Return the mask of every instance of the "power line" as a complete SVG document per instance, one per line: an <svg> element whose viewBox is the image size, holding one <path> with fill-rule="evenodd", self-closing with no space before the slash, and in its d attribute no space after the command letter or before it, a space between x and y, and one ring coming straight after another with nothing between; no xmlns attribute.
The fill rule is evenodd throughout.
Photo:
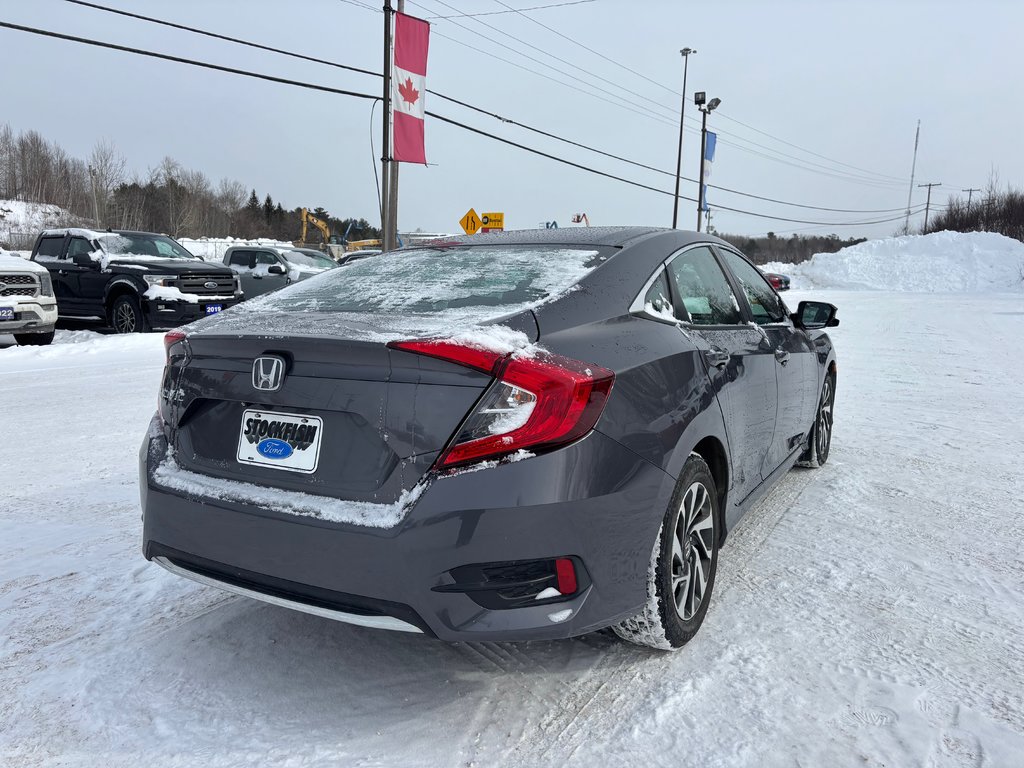
<svg viewBox="0 0 1024 768"><path fill-rule="evenodd" d="M591 3L596 0L571 0L570 2L566 2L516 9L506 6L510 10L504 11L495 11L459 14L458 16L429 16L424 18L431 19L442 19L483 16L489 16L506 14L511 13L520 13L524 11L532 11ZM504 3L499 4L504 5Z"/></svg>
<svg viewBox="0 0 1024 768"><path fill-rule="evenodd" d="M111 43L0 21L0 27L92 46L120 51L198 67L233 74L335 94L365 99L380 98L374 95L298 81L224 66Z"/></svg>
<svg viewBox="0 0 1024 768"><path fill-rule="evenodd" d="M372 100L377 100L378 96L267 75L121 45L0 21L0 27L28 33L167 61L318 91ZM431 111L426 111L427 115L441 121L514 147L587 172L660 194L673 196L673 192L657 188L562 158L484 131ZM825 222L802 220L757 213L719 204L716 209L772 220L828 227L869 225L889 222L900 218L850 222ZM696 202L694 198L679 196L689 201Z"/></svg>
<svg viewBox="0 0 1024 768"><path fill-rule="evenodd" d="M559 68L520 50L514 48L489 35L471 29L461 22L450 19L450 23L476 36L484 39L532 62L572 79L572 83L561 83L577 92L581 90L581 84L578 76ZM556 60L579 69L592 77L608 83L621 90L629 92L627 89L575 66L569 62L532 45L479 19L474 19L478 24L488 27L513 40L536 50ZM649 115L660 119L664 122L668 122L662 115L652 112L651 108L619 95L613 91L588 81L585 87L601 92ZM411 5L415 5L426 10L430 10L427 6L413 0L407 0ZM440 4L457 11L461 10L441 0L437 0ZM500 58L489 52L481 51L495 58ZM663 105L651 102L663 109Z"/></svg>
<svg viewBox="0 0 1024 768"><path fill-rule="evenodd" d="M525 14L526 9L519 9L515 12L522 17L583 49L607 62L624 70L670 93L675 97L686 96L675 89L653 79L580 42L573 37L565 34ZM892 180L902 183L901 179L886 174L882 174L839 161L780 138L719 112L722 117L760 134L805 153L828 161L869 175ZM494 0L500 5L511 10L511 7L502 0ZM719 131L724 135L732 135L723 131ZM777 151L770 148L764 147L770 151Z"/></svg>
<svg viewBox="0 0 1024 768"><path fill-rule="evenodd" d="M309 56L197 28L183 25L82 0L65 0L71 3L213 38L285 56L371 76L381 78L381 73ZM557 141L640 168L665 175L672 175L670 172L623 157L528 125L439 92L428 89L429 94L508 124L513 125ZM810 205L781 200L716 185L708 185L713 189L751 198L793 207L839 213L886 213L899 209L850 209ZM380 13L380 11L355 0L345 0L358 7ZM743 150L747 149L726 141L722 143ZM776 159L751 150L745 150L772 160ZM696 183L695 179L684 177L688 181Z"/></svg>
<svg viewBox="0 0 1024 768"><path fill-rule="evenodd" d="M516 42L573 68L593 79L597 79L618 89L640 98L663 111L667 111L665 105L657 101L641 96L634 91L618 83L603 77L586 68L577 65L563 58L541 48L487 22L475 18L476 23L495 31ZM462 11L445 0L433 0L439 4L458 12ZM420 3L409 0L410 3L423 7ZM676 111L672 110L670 115L674 118ZM459 23L462 28L468 29Z"/></svg>

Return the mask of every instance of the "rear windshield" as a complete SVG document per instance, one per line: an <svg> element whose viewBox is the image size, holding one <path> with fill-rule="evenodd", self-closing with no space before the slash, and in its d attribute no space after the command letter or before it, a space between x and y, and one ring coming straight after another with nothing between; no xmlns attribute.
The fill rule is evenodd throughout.
<svg viewBox="0 0 1024 768"><path fill-rule="evenodd" d="M464 310L471 314L494 308L492 315L507 314L535 306L571 289L577 282L606 258L599 251L550 246L457 246L453 247L400 250L366 259L361 259L246 304L252 309L267 310L419 315Z"/></svg>

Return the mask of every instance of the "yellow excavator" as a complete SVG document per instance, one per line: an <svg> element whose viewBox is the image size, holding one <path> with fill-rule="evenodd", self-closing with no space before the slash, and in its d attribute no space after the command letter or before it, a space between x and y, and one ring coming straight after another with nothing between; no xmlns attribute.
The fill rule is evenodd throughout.
<svg viewBox="0 0 1024 768"><path fill-rule="evenodd" d="M302 227L300 241L293 243L297 246L305 246L307 242L308 227L311 225L320 231L322 238L321 250L325 250L334 258L338 258L345 250L343 239L331 233L328 224L310 213L307 208L301 208L301 223Z"/></svg>

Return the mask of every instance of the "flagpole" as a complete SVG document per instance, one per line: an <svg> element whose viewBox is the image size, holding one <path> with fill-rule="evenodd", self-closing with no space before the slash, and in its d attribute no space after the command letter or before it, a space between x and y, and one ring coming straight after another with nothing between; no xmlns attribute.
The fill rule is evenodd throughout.
<svg viewBox="0 0 1024 768"><path fill-rule="evenodd" d="M389 243L390 199L391 139L391 72L392 66L391 57L392 37L391 26L393 9L389 0L384 0L383 12L384 18L383 93L383 137L381 162L382 168L381 212L382 251L393 250L393 243Z"/></svg>
<svg viewBox="0 0 1024 768"><path fill-rule="evenodd" d="M399 175L400 163L392 160L391 166L388 211L388 232L387 236L390 243L390 250L398 246L397 227L398 229L398 197ZM404 14L405 0L398 0L397 5L397 11Z"/></svg>

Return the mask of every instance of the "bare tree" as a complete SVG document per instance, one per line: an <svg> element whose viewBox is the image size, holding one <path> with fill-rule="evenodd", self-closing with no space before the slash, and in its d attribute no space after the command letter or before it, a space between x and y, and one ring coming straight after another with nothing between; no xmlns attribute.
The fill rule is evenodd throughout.
<svg viewBox="0 0 1024 768"><path fill-rule="evenodd" d="M88 160L88 168L94 213L99 225L107 221L110 215L109 206L112 192L125 180L126 160L116 149L112 142L102 139L96 143Z"/></svg>

